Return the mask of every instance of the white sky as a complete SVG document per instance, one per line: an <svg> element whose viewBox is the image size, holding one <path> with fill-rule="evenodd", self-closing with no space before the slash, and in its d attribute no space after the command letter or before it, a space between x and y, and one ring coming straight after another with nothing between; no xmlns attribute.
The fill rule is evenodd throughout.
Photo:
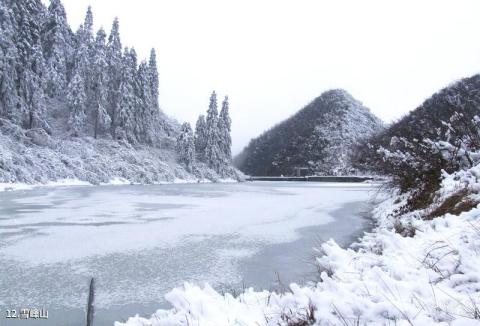
<svg viewBox="0 0 480 326"><path fill-rule="evenodd" d="M420 104L434 92L457 79L477 73L480 69L480 0L429 1L343 0L317 1L247 0L63 0L70 24L75 30L82 21L88 4L92 5L96 28L103 26L108 32L114 17L118 15L123 45L134 46L140 58L147 57L151 46L157 50L160 79L160 103L163 110L181 122L188 121L194 125L198 114L206 111L211 90L215 89L220 96L229 95L233 125L233 153L238 153L251 138L291 115L324 91L333 88L344 88L386 122L400 117Z"/></svg>

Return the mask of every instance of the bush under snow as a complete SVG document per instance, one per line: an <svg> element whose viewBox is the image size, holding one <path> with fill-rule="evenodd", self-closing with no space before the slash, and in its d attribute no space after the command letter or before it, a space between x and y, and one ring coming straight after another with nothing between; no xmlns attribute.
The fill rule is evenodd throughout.
<svg viewBox="0 0 480 326"><path fill-rule="evenodd" d="M43 184L66 179L77 179L93 184L107 183L120 179L133 183L149 184L163 182L173 182L179 179L195 182L199 180L208 180L215 181L225 178L238 179L242 178L241 173L231 167L221 176L201 162L195 163L191 170L187 171L185 166L177 163L175 151L165 149L161 149L145 145L133 146L127 142L102 139L95 139L90 137L62 139L51 137L42 130L24 130L4 119L0 119L0 183L12 184L16 183L35 184Z"/></svg>

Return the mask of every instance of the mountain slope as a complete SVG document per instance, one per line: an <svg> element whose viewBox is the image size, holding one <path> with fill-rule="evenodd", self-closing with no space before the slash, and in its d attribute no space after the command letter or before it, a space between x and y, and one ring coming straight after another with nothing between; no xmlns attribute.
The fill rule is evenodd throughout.
<svg viewBox="0 0 480 326"><path fill-rule="evenodd" d="M470 169L477 163L480 146L480 109L480 75L474 75L451 84L434 94L421 105L390 126L367 141L358 148L353 161L355 165L367 166L378 174L390 176L392 185L397 187L404 192L414 192L409 199L408 209L426 208L432 201L435 193L439 188L444 173L453 173L461 169ZM465 196L459 194L458 201Z"/></svg>
<svg viewBox="0 0 480 326"><path fill-rule="evenodd" d="M171 181L177 178L193 180L202 179L237 178L237 171L231 166L230 119L228 111L228 97L223 103L222 115L218 116L216 109L211 112L207 134L215 136L209 138L209 153L196 160L192 128L187 123L181 128L179 123L168 117L159 107L159 78L155 49L151 50L148 60L139 60L133 47L122 47L118 19L114 19L109 35L101 28L94 34L92 9L88 7L84 22L74 34L69 25L64 7L60 0L51 0L48 7L40 0L0 0L0 183L44 183L65 178L74 178L94 183L108 182L112 179L123 178L136 183ZM189 152L188 159L180 153Z"/></svg>
<svg viewBox="0 0 480 326"><path fill-rule="evenodd" d="M344 90L337 89L325 92L290 118L282 122L251 141L247 147L235 158L234 163L240 170L251 175L263 175L272 176L293 174L296 167L307 167L310 173L333 174L340 174L349 173L350 167L350 153L353 145L362 138L372 134L382 128L382 122L357 100Z"/></svg>

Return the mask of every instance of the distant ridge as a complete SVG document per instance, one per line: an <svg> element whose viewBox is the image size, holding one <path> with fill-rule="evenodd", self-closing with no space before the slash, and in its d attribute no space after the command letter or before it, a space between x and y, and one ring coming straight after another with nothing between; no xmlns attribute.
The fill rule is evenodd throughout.
<svg viewBox="0 0 480 326"><path fill-rule="evenodd" d="M234 160L234 165L248 175L266 176L293 175L296 168L305 168L302 172L310 174L338 175L355 173L350 162L350 156L352 148L359 140L369 136L383 128L383 124L381 120L371 113L369 109L343 89L333 89L325 92L291 117L275 126L258 137L251 140L249 144Z"/></svg>

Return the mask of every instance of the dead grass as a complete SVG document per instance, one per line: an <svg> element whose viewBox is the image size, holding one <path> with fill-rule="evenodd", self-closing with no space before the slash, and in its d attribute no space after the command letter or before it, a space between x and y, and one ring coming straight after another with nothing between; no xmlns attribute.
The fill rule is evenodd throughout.
<svg viewBox="0 0 480 326"><path fill-rule="evenodd" d="M470 192L466 189L462 189L452 195L444 200L441 204L428 213L424 218L427 220L432 220L432 219L449 213L455 215L459 215L463 212L469 211L477 206L479 202L470 198L469 199Z"/></svg>

